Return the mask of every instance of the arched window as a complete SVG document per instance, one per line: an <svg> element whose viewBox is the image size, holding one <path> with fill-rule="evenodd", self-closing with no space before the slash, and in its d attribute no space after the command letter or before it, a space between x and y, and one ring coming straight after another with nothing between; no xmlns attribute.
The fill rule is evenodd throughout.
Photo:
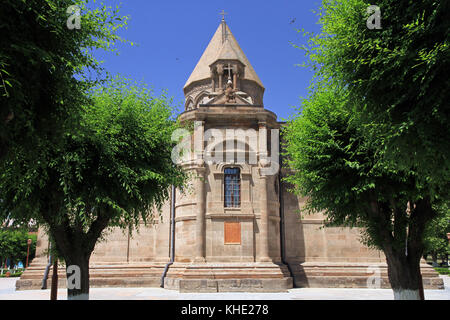
<svg viewBox="0 0 450 320"><path fill-rule="evenodd" d="M229 207L233 208L240 207L240 194L241 196L240 187L240 168L224 168L224 207Z"/></svg>

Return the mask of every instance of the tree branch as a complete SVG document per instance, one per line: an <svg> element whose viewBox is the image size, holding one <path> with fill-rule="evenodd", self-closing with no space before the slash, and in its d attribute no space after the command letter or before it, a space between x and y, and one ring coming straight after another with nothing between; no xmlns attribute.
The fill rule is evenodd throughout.
<svg viewBox="0 0 450 320"><path fill-rule="evenodd" d="M102 210L100 208L97 217L97 219L92 223L87 233L85 238L86 242L86 250L90 253L93 251L98 238L100 237L103 231L108 225L111 219L111 216L108 209Z"/></svg>

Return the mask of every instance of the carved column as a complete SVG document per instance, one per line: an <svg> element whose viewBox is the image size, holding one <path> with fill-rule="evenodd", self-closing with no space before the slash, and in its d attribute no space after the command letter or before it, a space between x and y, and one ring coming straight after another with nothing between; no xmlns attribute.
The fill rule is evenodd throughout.
<svg viewBox="0 0 450 320"><path fill-rule="evenodd" d="M194 125L194 160L199 160L199 159L203 160L204 156L204 125L205 121L201 120L195 120Z"/></svg>
<svg viewBox="0 0 450 320"><path fill-rule="evenodd" d="M267 191L267 176L261 174L260 179L260 229L259 227L260 233L260 244L259 242L260 250L258 260L263 262L266 261L271 261L269 254L269 234L268 230L269 224L268 214Z"/></svg>
<svg viewBox="0 0 450 320"><path fill-rule="evenodd" d="M260 179L259 177L260 190L259 195L260 217L259 232L260 230L259 248L260 246L258 261L265 262L271 261L269 254L269 213L268 208L267 185L268 176L264 174L262 169L269 166L268 154L267 149L267 128L265 122L259 122L259 137L260 135L259 144L259 171Z"/></svg>
<svg viewBox="0 0 450 320"><path fill-rule="evenodd" d="M205 241L206 237L205 218L205 208L206 210L205 199L205 169L203 160L197 160L197 164L196 171L197 175L195 179L196 201L196 234L195 257L194 262L205 262Z"/></svg>
<svg viewBox="0 0 450 320"><path fill-rule="evenodd" d="M222 65L218 65L217 67L218 79L219 81L218 85L219 91L223 91L222 81L223 75L224 72L223 67Z"/></svg>
<svg viewBox="0 0 450 320"><path fill-rule="evenodd" d="M238 68L237 66L233 66L233 89L236 90L237 88L237 80Z"/></svg>
<svg viewBox="0 0 450 320"><path fill-rule="evenodd" d="M212 92L213 92L217 91L214 89L216 89L215 84L215 74L213 69L211 69L211 86Z"/></svg>
<svg viewBox="0 0 450 320"><path fill-rule="evenodd" d="M205 208L206 210L205 200L206 196L205 191L205 170L206 172L205 163L203 158L204 148L204 121L195 121L194 126L194 153L196 177L195 178L196 202L196 234L195 257L194 261L199 262L205 262L205 240L206 236L205 227Z"/></svg>

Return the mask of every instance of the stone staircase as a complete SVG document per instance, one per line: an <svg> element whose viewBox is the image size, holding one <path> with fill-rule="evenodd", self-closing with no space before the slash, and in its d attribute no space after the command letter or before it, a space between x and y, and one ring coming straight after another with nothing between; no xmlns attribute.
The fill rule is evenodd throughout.
<svg viewBox="0 0 450 320"><path fill-rule="evenodd" d="M378 284L375 280L379 274L379 288L390 288L387 272L387 265L382 263L345 263L295 262L289 263L294 277L292 278L286 265L266 262L238 263L198 263L176 262L169 267L163 287L184 292L285 292L295 284L296 287L327 288L368 288L368 284L375 288ZM166 262L132 263L92 263L90 267L90 287L159 287ZM41 289L42 282L47 262L36 258L16 283L16 290L32 290ZM432 267L426 264L421 264L421 270L423 279L424 289L444 289L443 281ZM58 288L66 288L66 278L64 265L58 267ZM51 288L52 268L50 268L47 283L47 288Z"/></svg>
<svg viewBox="0 0 450 320"><path fill-rule="evenodd" d="M327 288L377 288L376 278L379 277L379 288L391 288L388 277L387 266L385 263L375 263L371 264L363 263L338 263L302 262L288 263L294 275L294 282L296 287ZM443 281L432 267L425 263L422 263L421 268L424 289L444 289L444 285Z"/></svg>
<svg viewBox="0 0 450 320"><path fill-rule="evenodd" d="M293 287L292 278L286 265L267 262L254 262L250 263L175 263L170 268L165 281L165 288L178 290L181 292L284 292Z"/></svg>
<svg viewBox="0 0 450 320"><path fill-rule="evenodd" d="M159 287L161 282L161 278L166 263L128 263L98 264L92 263L90 266L90 287ZM32 290L41 289L42 285L42 281L47 263L43 261L34 261L27 269L16 283L16 290ZM66 281L65 266L60 265L58 268L58 287L62 288L66 288ZM49 271L47 283L47 288L51 288L52 266Z"/></svg>
<svg viewBox="0 0 450 320"><path fill-rule="evenodd" d="M285 292L292 287L292 279L286 266L273 263L179 263L175 262L168 270L165 280L164 288L178 290L182 292L243 292L247 291L260 292ZM161 279L166 263L117 263L103 264L90 263L90 287L160 287ZM41 288L47 262L42 259L34 260L16 283L16 290L36 290ZM66 288L65 266L59 265L58 270L58 288ZM52 266L48 274L47 288L51 288Z"/></svg>

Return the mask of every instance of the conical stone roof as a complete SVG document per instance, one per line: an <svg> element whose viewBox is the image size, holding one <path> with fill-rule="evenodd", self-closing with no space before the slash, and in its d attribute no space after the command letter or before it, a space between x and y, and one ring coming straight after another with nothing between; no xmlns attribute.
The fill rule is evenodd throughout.
<svg viewBox="0 0 450 320"><path fill-rule="evenodd" d="M264 87L261 81L248 60L225 21L222 21L204 52L186 83L184 88L188 87L191 83L210 78L210 65L219 59L232 60L238 60L245 65L244 79L255 81L259 86ZM226 37L224 38L223 28L226 28Z"/></svg>

